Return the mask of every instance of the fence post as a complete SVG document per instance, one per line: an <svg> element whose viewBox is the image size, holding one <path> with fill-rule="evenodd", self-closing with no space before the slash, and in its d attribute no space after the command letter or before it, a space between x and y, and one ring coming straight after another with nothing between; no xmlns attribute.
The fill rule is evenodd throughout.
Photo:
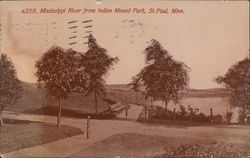
<svg viewBox="0 0 250 158"><path fill-rule="evenodd" d="M91 118L92 117L88 116L87 121L87 129L86 138L89 139L89 135L90 121Z"/></svg>
<svg viewBox="0 0 250 158"><path fill-rule="evenodd" d="M229 124L228 117L228 108L226 111L226 123Z"/></svg>
<svg viewBox="0 0 250 158"><path fill-rule="evenodd" d="M127 119L128 116L128 108L126 108L125 113Z"/></svg>
<svg viewBox="0 0 250 158"><path fill-rule="evenodd" d="M213 114L213 110L214 109L210 108L210 115L211 123L215 122L214 121Z"/></svg>
<svg viewBox="0 0 250 158"><path fill-rule="evenodd" d="M175 118L173 118L175 122L176 118L176 109L175 107L173 111L174 112L174 116L173 117Z"/></svg>

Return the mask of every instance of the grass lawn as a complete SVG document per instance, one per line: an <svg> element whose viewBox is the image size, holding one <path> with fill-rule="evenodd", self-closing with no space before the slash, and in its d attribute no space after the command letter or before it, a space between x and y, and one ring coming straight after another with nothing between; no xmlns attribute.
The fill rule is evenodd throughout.
<svg viewBox="0 0 250 158"><path fill-rule="evenodd" d="M117 134L110 137L101 141L97 142L85 149L80 152L73 155L73 157L96 158L116 157L123 158L169 158L175 158L211 158L211 156L218 158L240 158L247 155L247 140L245 143L221 141L214 139L215 140L196 139L184 137L161 136L157 135L150 135L135 133L126 133L122 134Z"/></svg>
<svg viewBox="0 0 250 158"><path fill-rule="evenodd" d="M23 120L19 120L5 119L4 122L5 123L3 127L0 127L0 153L3 153L2 154L33 146L43 144L62 139L68 137L78 135L83 133L81 130L73 127L67 126L62 126L58 129L55 125L43 123L27 121Z"/></svg>

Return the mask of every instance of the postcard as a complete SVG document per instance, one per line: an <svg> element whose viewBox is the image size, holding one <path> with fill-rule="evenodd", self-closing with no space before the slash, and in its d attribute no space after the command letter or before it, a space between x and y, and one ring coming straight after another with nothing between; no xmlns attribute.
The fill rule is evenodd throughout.
<svg viewBox="0 0 250 158"><path fill-rule="evenodd" d="M157 0L63 0L31 0L29 1L0 1L0 157L6 158L19 157L73 157L96 158L246 158L250 156L249 136L250 114L249 29L249 1L179 1Z"/></svg>

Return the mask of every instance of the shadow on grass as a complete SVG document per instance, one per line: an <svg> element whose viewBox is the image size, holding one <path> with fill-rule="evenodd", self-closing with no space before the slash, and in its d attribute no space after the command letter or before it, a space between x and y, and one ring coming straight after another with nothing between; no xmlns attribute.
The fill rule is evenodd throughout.
<svg viewBox="0 0 250 158"><path fill-rule="evenodd" d="M191 127L208 126L217 126L224 125L226 124L212 123L201 122L189 121L172 120L162 119L151 119L147 120L145 119L142 119L138 120L138 121L143 123L149 126L160 125L168 127L185 128Z"/></svg>
<svg viewBox="0 0 250 158"><path fill-rule="evenodd" d="M89 115L92 119L98 119L103 120L108 119L112 119L116 117L114 114L106 112L102 112L97 114L93 113L86 113L79 111L76 110L62 109L62 115L63 117L78 118L88 118ZM58 114L58 108L56 107L51 106L48 106L44 107L30 111L30 110L24 112L27 113L41 115L57 116Z"/></svg>
<svg viewBox="0 0 250 158"><path fill-rule="evenodd" d="M249 128L249 125L244 125L236 123L227 124L223 123L212 123L204 122L186 121L175 120L159 119L148 119L150 120L142 119L138 120L138 121L148 126L155 126L159 125L165 127L183 128L196 127L207 127L224 128L233 128L238 129L240 128L245 129Z"/></svg>
<svg viewBox="0 0 250 158"><path fill-rule="evenodd" d="M36 121L22 120L8 119L4 119L3 122L4 120L4 124L27 124L25 125L32 123L40 123Z"/></svg>

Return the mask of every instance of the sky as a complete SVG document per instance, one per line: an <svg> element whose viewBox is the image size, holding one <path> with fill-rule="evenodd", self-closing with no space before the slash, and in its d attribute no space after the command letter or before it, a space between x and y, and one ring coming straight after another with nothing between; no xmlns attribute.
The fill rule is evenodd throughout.
<svg viewBox="0 0 250 158"><path fill-rule="evenodd" d="M230 66L247 57L249 52L249 10L247 1L242 1L238 2L234 1L186 1L182 2L144 0L130 1L98 0L98 2L91 0L68 1L19 1L0 2L0 14L2 26L0 50L11 58L17 70L17 74L20 80L30 82L36 82L35 71L35 63L51 46L56 45L63 47L65 49L72 48L78 51L85 52L87 49L86 44L82 44L88 40L82 37L89 35L85 32L90 30L100 46L107 49L109 55L119 58L119 62L115 65L106 78L107 84L126 84L130 82L132 77L138 73L145 65L145 61L143 50L148 46L151 39L158 40L162 45L176 60L184 62L191 69L189 73L190 79L189 84L191 88L201 89L222 87L213 80L219 75L225 74ZM66 9L70 8L79 9L95 9L102 8L113 9L117 8L126 9L145 9L145 13L66 13L62 14L50 13L39 13L41 8ZM162 13L148 13L150 8L165 10L168 9L169 13L173 9L183 10L183 13L168 14ZM20 12L27 8L36 8L38 13L34 14L25 14ZM92 22L86 23L81 22L87 20L92 20ZM77 21L76 23L68 24L69 21ZM73 36L78 36L72 40L68 38ZM74 29L68 29L72 26L78 26ZM93 25L89 28L83 28L88 25ZM68 45L73 42L77 42L76 44Z"/></svg>

